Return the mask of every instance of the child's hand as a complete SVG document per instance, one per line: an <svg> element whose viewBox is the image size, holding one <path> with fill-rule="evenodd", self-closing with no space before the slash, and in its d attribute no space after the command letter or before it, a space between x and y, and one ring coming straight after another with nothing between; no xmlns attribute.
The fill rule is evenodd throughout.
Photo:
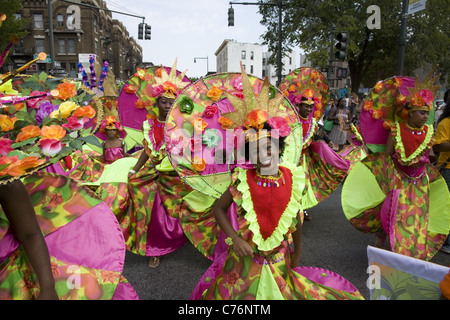
<svg viewBox="0 0 450 320"><path fill-rule="evenodd" d="M253 251L251 247L244 239L239 236L237 236L233 241L233 249L236 254L238 257L251 256L253 255Z"/></svg>

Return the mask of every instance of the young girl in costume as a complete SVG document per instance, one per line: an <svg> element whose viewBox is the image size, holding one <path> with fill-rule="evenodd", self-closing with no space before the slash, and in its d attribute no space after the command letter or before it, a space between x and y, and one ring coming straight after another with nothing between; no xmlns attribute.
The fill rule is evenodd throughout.
<svg viewBox="0 0 450 320"><path fill-rule="evenodd" d="M405 77L394 77L377 83L365 100L361 116L361 134L372 153L353 167L344 184L342 192L342 206L346 216L356 229L376 234L376 246L383 247L387 236L391 251L424 260L430 260L443 244L450 228L450 195L444 180L436 167L430 164L428 155L433 143L433 119L428 117L433 108L433 98L436 88L434 84L436 79L429 76L422 83L417 79Z"/></svg>
<svg viewBox="0 0 450 320"><path fill-rule="evenodd" d="M313 68L300 68L295 70L285 78L280 86L281 89L296 108L299 115L301 124L303 131L303 144L302 155L299 165L303 167L306 175L306 183L302 199L302 206L304 210L313 207L328 197L345 179L349 166L349 161L341 158L325 141L314 141L314 135L317 130L317 120L321 118L325 110L329 97L329 88L326 78L317 70ZM304 219L309 219L307 213Z"/></svg>
<svg viewBox="0 0 450 320"><path fill-rule="evenodd" d="M102 123L100 130L101 133L105 133L107 140L102 143L104 161L108 164L110 164L119 159L123 158L126 154L124 141L120 137L120 133L124 130L121 125L119 121L117 121L115 117L109 116Z"/></svg>
<svg viewBox="0 0 450 320"><path fill-rule="evenodd" d="M349 283L344 279L334 282L339 276L327 270L316 268L295 268L299 262L301 250L301 231L302 215L301 200L305 179L303 168L291 163L279 164L280 155L283 150L285 141L292 131L289 122L285 117L286 109L280 107L283 103L279 96L268 100L269 83L265 80L257 99L249 80L243 70L242 79L244 90L243 98L230 99L231 94L225 95L233 105L234 111L221 113L221 123L233 123L242 125L246 163L253 163L254 167L248 170L238 165L231 175L231 183L214 205L213 211L219 225L227 237L228 250L205 272L190 299L362 299L361 294ZM229 218L229 209L234 201L237 208L237 225ZM325 284L324 278L328 280L333 279L334 285L329 286ZM289 246L293 239L294 252ZM239 142L236 147L241 148Z"/></svg>
<svg viewBox="0 0 450 320"><path fill-rule="evenodd" d="M183 195L189 192L189 188L183 182L172 167L166 156L166 146L164 140L164 129L166 116L174 100L190 82L184 74L176 71L176 62L172 68L162 67L139 69L124 87L118 101L118 110L123 122L124 127L131 127L143 115L141 121L144 149L132 155L135 160L132 165L128 161L118 160L111 166L129 172L127 181L102 183L97 191L98 195L109 204L119 221L125 238L127 249L133 253L150 257L149 267L157 267L161 256L172 252L188 242L178 219Z"/></svg>

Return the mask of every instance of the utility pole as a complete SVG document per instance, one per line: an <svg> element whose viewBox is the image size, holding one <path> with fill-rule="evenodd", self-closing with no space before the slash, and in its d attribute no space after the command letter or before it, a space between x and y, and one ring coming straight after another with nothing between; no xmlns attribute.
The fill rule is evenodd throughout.
<svg viewBox="0 0 450 320"><path fill-rule="evenodd" d="M333 66L332 66L334 59L333 60L334 53L334 49L333 51L334 46L334 42L335 32L336 29L334 23L331 28L330 43L330 52L328 68L327 76L328 80L332 80L331 77Z"/></svg>
<svg viewBox="0 0 450 320"><path fill-rule="evenodd" d="M54 42L53 23L52 4L52 0L48 0L48 5L49 25L49 30L50 46L51 70L54 70L55 66L55 57Z"/></svg>
<svg viewBox="0 0 450 320"><path fill-rule="evenodd" d="M283 67L282 60L282 16L283 2L284 1L280 0L276 3L264 3L242 2L229 2L230 5L236 4L245 5L277 6L279 10L278 12L279 14L278 32L277 65L277 75L278 79L277 81L277 85L278 87L281 83L282 79L282 71ZM233 24L230 26L234 26L234 11L232 11L233 13ZM229 16L230 14L230 9L229 11Z"/></svg>
<svg viewBox="0 0 450 320"><path fill-rule="evenodd" d="M408 5L409 1L407 0L403 0L402 8L401 21L401 28L399 38L399 45L398 60L397 71L397 75L403 75L404 57L405 53L406 37L406 23L408 12Z"/></svg>

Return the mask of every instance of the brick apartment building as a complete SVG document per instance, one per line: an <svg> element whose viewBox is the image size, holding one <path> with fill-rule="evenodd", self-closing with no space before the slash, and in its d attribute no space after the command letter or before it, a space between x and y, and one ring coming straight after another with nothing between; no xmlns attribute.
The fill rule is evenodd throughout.
<svg viewBox="0 0 450 320"><path fill-rule="evenodd" d="M46 52L49 58L51 55L48 1L51 1L54 47L54 67L63 75L73 79L78 77L77 62L84 62L83 65L88 66L88 60L89 54L95 54L97 62L101 65L105 61L109 62L110 68L117 81L126 81L142 64L142 48L130 34L121 22L112 18L111 12L97 9L101 8L108 9L104 0L74 0L69 2L57 0L23 0L22 5L23 9L16 13L16 17L30 20L26 28L29 34L13 47L9 55L16 68L33 59L34 56L40 52ZM49 72L52 66L50 61L37 62L26 71L32 73L44 71ZM137 19L136 26L140 22Z"/></svg>

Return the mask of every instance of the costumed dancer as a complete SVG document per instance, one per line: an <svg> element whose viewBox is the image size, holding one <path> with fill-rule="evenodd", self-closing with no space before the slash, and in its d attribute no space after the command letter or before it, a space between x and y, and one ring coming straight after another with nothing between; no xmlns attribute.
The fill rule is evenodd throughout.
<svg viewBox="0 0 450 320"><path fill-rule="evenodd" d="M219 225L226 235L226 243L230 246L220 259L216 259L204 275L193 292L191 299L363 299L356 288L340 276L326 269L307 267L296 267L299 261L301 250L301 227L303 218L301 200L305 179L303 167L296 165L298 158L292 163L278 163L287 137L291 136L293 128L300 128L295 112L285 96L268 82L267 78L263 81L247 75L242 67L242 80L243 90L240 98L224 90L217 102L218 114L214 119L207 119L205 129L213 125L213 121L224 124L235 133L240 132L236 143L233 138L230 145L237 149L236 155L243 154L247 168L252 164L251 170L238 165L233 172L220 171L217 176L225 185L212 185L226 190L215 203L213 211ZM236 226L228 216L229 209L234 201L237 208ZM211 79L218 83L227 78L225 73ZM204 161L212 168L214 157ZM226 179L220 179L221 175L229 178L228 184ZM289 247L293 240L294 251ZM301 134L297 142L301 144Z"/></svg>
<svg viewBox="0 0 450 320"><path fill-rule="evenodd" d="M327 80L319 71L313 68L303 68L303 67L295 70L286 77L280 85L280 88L296 108L299 115L301 124L303 131L303 150L299 165L303 167L306 175L306 183L302 199L302 208L305 210L316 205L325 199L339 187L346 177L350 163L341 157L328 145L329 141L325 136L326 141L314 141L314 136L317 130L317 122L323 115L329 99L329 89ZM304 219L311 219L307 213Z"/></svg>
<svg viewBox="0 0 450 320"><path fill-rule="evenodd" d="M342 206L347 219L360 231L376 234L376 246L384 247L386 236L389 240L389 247L393 252L425 260L430 260L443 244L450 228L450 195L444 179L436 168L429 162L429 151L433 144L433 118L428 116L433 109L433 98L438 87L434 85L437 78L432 78L430 73L422 83L417 79L406 77L394 77L378 82L365 99L361 117L361 133L368 147L373 153L354 166L343 185L342 196Z"/></svg>
<svg viewBox="0 0 450 320"><path fill-rule="evenodd" d="M118 112L125 130L136 140L138 136L136 130L137 125L142 129L141 134L144 149L133 154L131 159L121 159L114 162L110 167L115 169L107 172L98 180L102 182L96 193L108 203L119 220L125 239L127 249L136 254L150 257L149 266L155 267L159 266L160 257L174 251L186 243L187 239L178 219L183 195L189 192L190 188L182 181L171 165L166 155L166 145L164 139L164 129L166 117L174 100L181 92L187 86L191 83L184 73L176 71L176 61L172 68L162 66L143 69L138 69L136 73L124 86L118 100ZM109 173L117 171L130 172L123 182L108 178Z"/></svg>
<svg viewBox="0 0 450 320"><path fill-rule="evenodd" d="M356 163L361 161L368 155L368 151L364 144L364 141L361 135L360 128L354 124L352 122L349 127L349 133L351 134L351 138L350 145L342 149L338 154L344 159L349 160L350 164L350 171Z"/></svg>
<svg viewBox="0 0 450 320"><path fill-rule="evenodd" d="M122 275L125 253L124 239L114 215L105 203L94 197L90 191L69 178L44 172L46 167L69 155L75 150L74 145L83 144L83 138L88 136L73 127L75 120L84 121L84 117L70 118L76 110L83 108L78 103L88 102L81 99L75 89L75 95L63 100L63 88L58 85L57 89L26 96L9 95L1 98L0 131L1 156L0 161L0 189L1 193L0 229L0 299L32 299L41 298L64 299L138 299L135 291ZM40 103L36 109L29 107L26 103L37 98ZM49 104L57 110L48 110Z"/></svg>
<svg viewBox="0 0 450 320"><path fill-rule="evenodd" d="M95 134L90 137L83 146L83 150L77 150L71 156L56 164L51 167L55 172L69 177L81 183L86 183L95 189L96 186L92 183L98 180L102 175L107 165L127 155L127 150L124 141L126 134L120 123L118 113L115 105L115 101L117 96L114 77L109 69L109 65L106 60L101 69L100 77L97 82L96 69L100 68L96 63L94 54L90 56L89 76L81 63L78 64L79 71L82 75L82 81L76 84L82 87L98 101L98 106L103 109L97 111L103 113L103 120L102 124L92 123L85 125L85 128L93 128L100 126L100 130L95 130Z"/></svg>

